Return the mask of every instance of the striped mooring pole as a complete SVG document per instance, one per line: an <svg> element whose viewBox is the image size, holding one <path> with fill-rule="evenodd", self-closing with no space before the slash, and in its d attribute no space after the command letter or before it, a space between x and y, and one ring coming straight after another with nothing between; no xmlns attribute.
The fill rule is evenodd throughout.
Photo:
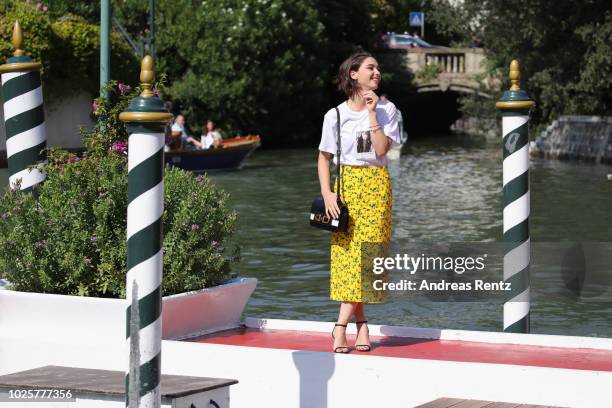
<svg viewBox="0 0 612 408"><path fill-rule="evenodd" d="M22 48L23 38L20 24L16 21L13 29L12 44L15 49L13 57L9 58L6 64L0 65L6 138L6 146L9 174L9 183L12 188L21 179L20 190L31 191L45 179L45 174L39 170L46 160L46 132L40 71L42 67L42 63L36 62L27 56ZM38 163L36 168L27 168Z"/></svg>
<svg viewBox="0 0 612 408"><path fill-rule="evenodd" d="M503 234L505 245L503 268L503 280L511 284L511 289L503 307L503 326L505 332L529 333L530 305L530 280L529 276L530 252L529 220L530 208L529 181L529 149L528 130L529 112L536 105L519 86L520 74L518 61L513 60L510 65L511 88L502 95L496 106L502 113L503 185Z"/></svg>
<svg viewBox="0 0 612 408"><path fill-rule="evenodd" d="M127 282L126 289L127 307L126 316L127 342L129 346L129 364L126 376L126 407L160 407L161 401L160 387L161 367L161 339L162 333L161 318L162 296L161 292L162 272L162 236L164 143L164 124L173 117L165 108L162 101L152 93L154 73L152 57L146 55L142 61L140 79L143 90L140 96L134 98L126 110L118 117L126 124L129 135L128 144L128 198L127 221Z"/></svg>

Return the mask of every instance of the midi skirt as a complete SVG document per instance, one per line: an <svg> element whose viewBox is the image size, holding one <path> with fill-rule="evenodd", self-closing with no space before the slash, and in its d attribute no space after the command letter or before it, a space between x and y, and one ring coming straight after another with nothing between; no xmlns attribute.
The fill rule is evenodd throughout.
<svg viewBox="0 0 612 408"><path fill-rule="evenodd" d="M391 234L392 198L391 181L387 167L375 166L341 166L341 195L349 209L348 231L332 233L331 242L330 299L336 301L349 302L382 303L385 299L385 291L375 289L374 284L375 280L386 280L386 276L375 274L373 270L374 258L387 256Z"/></svg>

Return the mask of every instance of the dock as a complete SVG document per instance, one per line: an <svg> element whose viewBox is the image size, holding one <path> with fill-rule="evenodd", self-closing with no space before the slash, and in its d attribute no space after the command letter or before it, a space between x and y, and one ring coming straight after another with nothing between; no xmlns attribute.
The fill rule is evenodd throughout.
<svg viewBox="0 0 612 408"><path fill-rule="evenodd" d="M162 340L162 374L234 379L239 381L230 390L232 407L266 406L289 408L329 408L351 406L417 407L443 398L461 401L470 401L527 406L594 408L612 407L608 390L612 380L612 339L583 337L402 327L369 324L373 349L369 354L353 350L348 354L332 353L331 322L246 318L240 327L182 339ZM28 328L28 322L14 322L12 327L0 320L0 375L51 365L105 370L126 371L127 345L120 337L103 330L95 334L95 327L83 332L57 329L57 325L69 324L50 318ZM350 324L347 330L349 345L354 344L356 325Z"/></svg>
<svg viewBox="0 0 612 408"><path fill-rule="evenodd" d="M434 401L421 405L415 408L561 408L559 407L525 404L503 403L487 401L467 400L463 399L441 398Z"/></svg>

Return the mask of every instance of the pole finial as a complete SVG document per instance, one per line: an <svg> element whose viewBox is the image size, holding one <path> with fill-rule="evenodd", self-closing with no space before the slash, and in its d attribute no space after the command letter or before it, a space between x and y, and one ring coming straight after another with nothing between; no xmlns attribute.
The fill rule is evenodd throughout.
<svg viewBox="0 0 612 408"><path fill-rule="evenodd" d="M521 90L520 89L520 71L519 64L518 60L512 60L510 67L509 78L511 82L511 86L510 90L515 91Z"/></svg>
<svg viewBox="0 0 612 408"><path fill-rule="evenodd" d="M21 48L23 43L23 36L21 28L19 23L16 19L13 29L12 40L12 44L15 49L13 56L23 56L25 53L23 49Z"/></svg>
<svg viewBox="0 0 612 408"><path fill-rule="evenodd" d="M153 86L154 74L154 63L153 59L150 55L146 55L142 60L141 65L141 69L140 76L141 86L143 89L140 95L142 97L150 97L154 95L152 90Z"/></svg>

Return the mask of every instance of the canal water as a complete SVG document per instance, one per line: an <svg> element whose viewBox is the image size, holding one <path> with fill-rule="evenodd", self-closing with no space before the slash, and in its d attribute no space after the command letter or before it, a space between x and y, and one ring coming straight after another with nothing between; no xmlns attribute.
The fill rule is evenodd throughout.
<svg viewBox="0 0 612 408"><path fill-rule="evenodd" d="M230 194L230 206L238 212L238 226L233 240L241 246L241 261L233 266L233 271L241 276L257 277L259 284L244 312L246 316L272 318L335 321L339 305L329 300L329 233L310 227L307 220L311 201L319 192L316 165L317 150L313 149L264 150L256 151L242 170L208 174L215 184ZM408 143L399 159L390 162L394 193L393 218L393 243L400 247L407 242L492 242L501 240L502 228L501 190L502 174L500 145L466 135L427 138ZM606 173L612 173L612 167L531 158L531 237L535 252L541 252L536 243L612 242L612 181L606 181ZM502 330L502 304L498 301L488 300L477 302L442 302L413 297L408 291L390 294L387 303L367 307L368 318L372 323L423 327L474 330ZM546 284L559 285L558 272L540 269L531 273L532 288L537 287L531 307L531 328L534 333L561 334L612 337L612 293L598 301L575 299L570 296L537 296L546 290ZM600 284L602 292L612 291L609 280ZM0 181L7 184L7 170L1 170Z"/></svg>
<svg viewBox="0 0 612 408"><path fill-rule="evenodd" d="M242 261L232 269L240 275L258 277L259 283L244 315L257 317L335 321L338 309L337 303L329 300L329 233L308 226L307 221L311 199L320 192L316 171L317 150L313 149L257 150L241 171L210 174L212 181L231 195L230 204L238 213L239 218L235 241L241 245ZM409 143L400 159L390 162L394 193L393 220L393 243L416 242L489 242L502 240L501 189L502 175L500 146L478 137L449 136L424 139ZM554 161L533 158L531 162L531 240L541 242L612 241L612 181L606 181L606 173L612 173L612 167L589 164ZM502 330L502 303L491 301L469 302L440 302L414 298L407 292L392 294L385 304L368 306L367 313L371 323L471 330ZM570 296L548 297L534 295L531 310L531 328L533 333L612 336L612 296L603 297L604 301L576 300ZM532 286L546 286L551 277L544 271L532 276Z"/></svg>

